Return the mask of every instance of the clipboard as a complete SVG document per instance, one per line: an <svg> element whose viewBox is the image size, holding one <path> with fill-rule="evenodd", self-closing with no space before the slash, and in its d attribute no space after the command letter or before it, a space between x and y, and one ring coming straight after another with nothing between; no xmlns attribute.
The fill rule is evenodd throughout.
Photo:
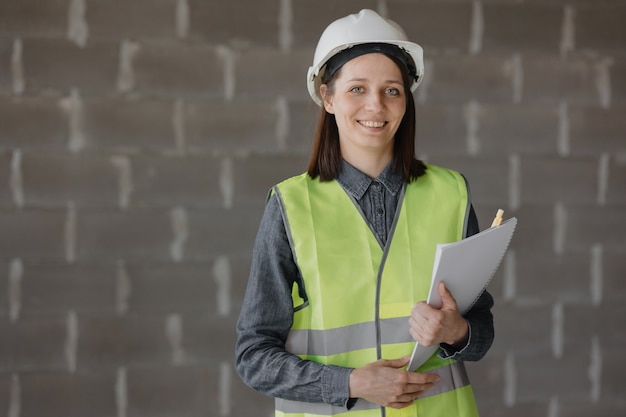
<svg viewBox="0 0 626 417"><path fill-rule="evenodd" d="M442 301L438 291L438 284L443 281L456 301L461 314L465 314L474 304L488 285L495 274L508 248L517 224L517 219L513 217L494 227L488 228L481 232L460 241L446 244L438 244L436 249L431 282L427 303L436 308L441 308ZM425 347L416 342L407 370L415 371L439 349L438 345Z"/></svg>

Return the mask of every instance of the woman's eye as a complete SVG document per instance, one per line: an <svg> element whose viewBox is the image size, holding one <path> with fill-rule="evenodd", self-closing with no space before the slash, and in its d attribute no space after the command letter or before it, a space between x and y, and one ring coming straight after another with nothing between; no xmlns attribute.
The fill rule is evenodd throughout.
<svg viewBox="0 0 626 417"><path fill-rule="evenodd" d="M361 87L353 87L349 90L354 93L359 93L363 92L363 88Z"/></svg>
<svg viewBox="0 0 626 417"><path fill-rule="evenodd" d="M386 94L393 95L399 95L400 93L398 89L396 88L389 88L386 90Z"/></svg>

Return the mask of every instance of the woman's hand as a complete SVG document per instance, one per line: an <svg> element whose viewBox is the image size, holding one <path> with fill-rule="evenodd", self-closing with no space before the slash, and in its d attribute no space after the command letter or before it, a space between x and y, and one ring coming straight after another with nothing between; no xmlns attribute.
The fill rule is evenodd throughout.
<svg viewBox="0 0 626 417"><path fill-rule="evenodd" d="M408 364L409 356L392 360L382 359L359 368L353 370L350 376L350 398L362 398L368 401L385 407L402 408L409 406L423 391L432 388L433 384L440 379L438 375L434 374L409 372L403 369Z"/></svg>
<svg viewBox="0 0 626 417"><path fill-rule="evenodd" d="M410 333L414 339L421 345L426 346L437 345L441 343L446 343L450 345L459 345L467 342L468 334L468 325L465 319L461 316L455 300L442 281L439 285L438 290L442 300L442 305L440 309L436 309L424 302L417 303L411 311L411 318L409 319Z"/></svg>

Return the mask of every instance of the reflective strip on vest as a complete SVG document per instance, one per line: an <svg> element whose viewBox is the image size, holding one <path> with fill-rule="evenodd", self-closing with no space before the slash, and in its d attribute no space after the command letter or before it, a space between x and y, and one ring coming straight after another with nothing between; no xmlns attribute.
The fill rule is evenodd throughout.
<svg viewBox="0 0 626 417"><path fill-rule="evenodd" d="M361 349L376 348L377 344L375 326L375 322L367 322L344 327L325 330L315 330L311 329L291 330L286 343L286 348L289 352L299 355L328 356ZM408 330L408 324L409 316L391 319L383 319L379 320L381 338L387 343L399 343L414 342Z"/></svg>
<svg viewBox="0 0 626 417"><path fill-rule="evenodd" d="M296 413L300 414L305 413L316 415L331 415L343 413L382 408L380 406L362 399L358 399L353 408L347 410L343 407L333 406L322 403L307 403L280 399L276 399L275 404L276 410L286 413ZM417 400L430 397L464 387L470 384L468 375L462 363L457 362L428 372L439 375L441 380L434 384L433 388L422 393Z"/></svg>

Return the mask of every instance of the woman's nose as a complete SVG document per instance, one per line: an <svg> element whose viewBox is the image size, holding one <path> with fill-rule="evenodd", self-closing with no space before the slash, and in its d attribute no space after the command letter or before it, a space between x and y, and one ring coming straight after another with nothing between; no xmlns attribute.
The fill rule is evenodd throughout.
<svg viewBox="0 0 626 417"><path fill-rule="evenodd" d="M381 94L375 93L373 92L367 95L367 104L366 102L367 108L369 108L375 110L379 109L383 107L383 98Z"/></svg>

